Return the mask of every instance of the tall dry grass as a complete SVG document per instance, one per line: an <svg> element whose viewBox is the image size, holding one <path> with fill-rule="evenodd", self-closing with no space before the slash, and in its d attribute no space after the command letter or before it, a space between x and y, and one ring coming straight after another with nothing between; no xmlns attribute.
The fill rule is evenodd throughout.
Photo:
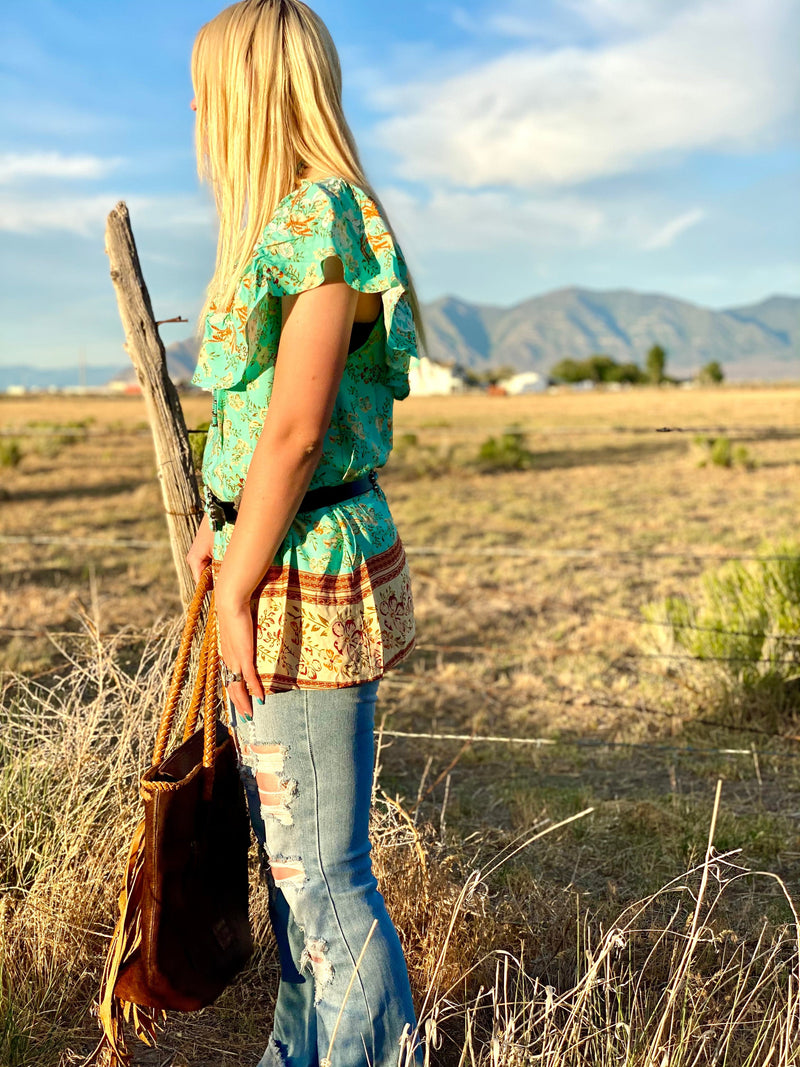
<svg viewBox="0 0 800 1067"><path fill-rule="evenodd" d="M575 893L547 891L526 864L544 839L557 840L563 825L541 820L519 838L503 839L491 825L461 840L416 817L403 802L382 792L378 773L373 821L374 861L380 884L403 940L420 1015L420 1035L428 1064L478 1067L618 1067L789 1067L800 1064L800 981L797 915L790 894L775 874L745 870L736 852L716 853L713 839L720 792L712 812L704 860L649 896L619 911L611 924L585 909ZM114 915L118 877L138 812L137 781L148 760L180 628L179 623L154 626L135 668L121 667L126 632L102 638L85 617L92 650L79 658L65 650L70 666L57 677L36 680L10 672L4 677L0 718L0 1062L7 1067L53 1067L77 1062L92 1046L98 1032L90 1011ZM205 1012L172 1018L163 1038L168 1059L139 1061L215 1067L256 1062L264 1046L277 966L254 866L254 919L259 950L236 986ZM786 922L739 929L722 903L743 881L771 880L783 896Z"/></svg>
<svg viewBox="0 0 800 1067"><path fill-rule="evenodd" d="M145 767L152 734L152 711L163 699L167 654L180 628L176 622L171 642L157 639L147 643L137 671L131 676L119 668L116 654L127 638L125 632L94 641L93 654L80 661L65 649L71 667L41 683L11 672L5 676L0 707L0 1058L7 1065L52 1063L59 1049L81 1033L98 981L98 956L104 951L115 894L114 880L137 817L137 780Z"/></svg>

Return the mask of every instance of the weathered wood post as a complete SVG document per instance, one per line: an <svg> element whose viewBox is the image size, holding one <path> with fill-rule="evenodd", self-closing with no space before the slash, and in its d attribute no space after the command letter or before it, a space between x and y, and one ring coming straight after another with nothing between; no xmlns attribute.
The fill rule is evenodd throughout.
<svg viewBox="0 0 800 1067"><path fill-rule="evenodd" d="M105 237L105 249L109 257L111 276L126 337L126 349L132 361L143 392L153 436L157 463L157 473L161 486L172 552L184 606L189 605L195 586L185 558L193 540L203 511L198 491L187 430L177 391L167 373L164 347L154 318L150 297L143 278L126 204L120 201L108 216Z"/></svg>

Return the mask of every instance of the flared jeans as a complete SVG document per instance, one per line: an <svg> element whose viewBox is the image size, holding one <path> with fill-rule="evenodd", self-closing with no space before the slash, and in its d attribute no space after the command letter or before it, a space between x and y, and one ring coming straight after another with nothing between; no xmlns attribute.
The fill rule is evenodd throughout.
<svg viewBox="0 0 800 1067"><path fill-rule="evenodd" d="M406 964L399 939L372 871L368 830L374 762L374 713L379 681L327 690L296 689L252 699L253 717L245 720L229 705L251 820L267 874L269 910L279 953L281 975L269 1044L257 1067L391 1067L422 1062L417 1040L405 1037L416 1025Z"/></svg>

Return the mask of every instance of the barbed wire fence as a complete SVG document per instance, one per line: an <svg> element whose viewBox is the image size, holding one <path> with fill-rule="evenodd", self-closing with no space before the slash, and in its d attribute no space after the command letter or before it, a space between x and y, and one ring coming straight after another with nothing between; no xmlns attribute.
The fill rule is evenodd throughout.
<svg viewBox="0 0 800 1067"><path fill-rule="evenodd" d="M512 433L525 432L535 436L591 436L600 435L621 436L659 434L721 434L740 437L749 436L764 439L800 439L800 429L770 425L738 425L714 424L690 426L671 426L655 427L644 425L587 425L574 427L516 424L505 426L487 427L482 429L453 426L427 425L407 432L417 435L475 438L493 433ZM151 430L147 427L121 427L94 429L89 427L64 425L60 426L48 426L0 427L0 437L75 437L79 439L132 437L151 438ZM186 431L191 435L207 434L207 428L191 428Z"/></svg>
<svg viewBox="0 0 800 1067"><path fill-rule="evenodd" d="M521 548L509 545L451 547L423 544L404 546L408 556L455 560L588 560L625 562L669 559L700 563L796 561L798 557L792 554L747 552L699 552L695 549L673 549ZM533 427L516 425L481 429L433 425L420 428L411 435L472 440L493 433L528 433L534 436L624 436L650 434L723 434L731 438L800 439L800 430L776 426L735 426L721 424L680 427L621 426ZM738 756L757 757L755 748L744 749L573 738L563 742L553 738L382 730L383 736L443 742L550 747L561 743L581 748L616 748ZM593 616L639 625L704 632L723 636L778 640L798 647L798 655L762 658L667 652L622 651L619 659L737 663L800 664L800 635L734 630L593 610ZM169 538L132 538L2 533L0 544L50 545L71 548L169 549ZM77 440L129 437L151 438L150 428L125 427L95 430L86 426L30 426L22 428L0 428L0 437L73 437ZM591 709L630 710L673 719L675 714L640 702L634 703L598 699L583 691L562 690L560 698L537 696L537 703L564 706L574 702ZM799 742L800 737L755 726L694 718L696 723L786 742ZM458 656L478 654L491 657L492 650L483 646L419 642L417 651ZM81 637L80 631L29 627L0 626L0 634L19 637ZM596 655L599 649L551 644L533 651L575 655ZM415 676L401 674L383 679L391 687L414 686ZM150 638L159 630L157 625L143 631L125 627L125 635L136 639ZM790 759L800 758L800 751L765 752L761 754ZM190 435L206 435L206 428L187 430ZM171 623L164 622L165 633Z"/></svg>
<svg viewBox="0 0 800 1067"><path fill-rule="evenodd" d="M730 560L759 561L763 562L793 560L799 558L787 554L730 553L697 553L691 549L668 552L555 549L521 551L503 547L447 549L439 546L407 545L405 551L409 557L433 555L451 560L476 557L497 558L597 558L626 560L642 558L666 558L724 562ZM591 615L637 625L687 629L723 635L782 640L798 646L798 656L762 658L708 655L701 657L688 653L652 653L627 649L619 654L618 659L635 661L660 660L694 662L800 664L800 636L754 631L729 630L690 623L675 623L669 620L656 620L598 609ZM0 543L56 544L71 547L102 546L168 548L168 539L96 538L38 535L0 535ZM654 716L675 718L675 714L649 705L642 701L634 703L598 699L583 691L562 690L560 698L537 696L536 703L561 706L577 703L588 709L631 710ZM585 747L633 748L753 756L753 749L738 749L571 739L567 744ZM420 733L384 730L386 736L452 741L532 744L540 747L559 743L556 739ZM491 659L493 650L481 645L439 643L423 641L416 645L416 651L457 656L484 656ZM694 717L693 721L713 727L796 743L800 737L758 727ZM75 638L82 635L76 630L52 630L45 626L26 627L0 626L0 633L10 636ZM597 647L551 643L540 645L531 651L569 656L598 655ZM125 628L125 635L133 639L152 638L158 631L157 625L147 629ZM383 679L390 686L415 685L415 676L400 675ZM800 751L781 755L800 758ZM165 632L171 624L166 620L162 626Z"/></svg>

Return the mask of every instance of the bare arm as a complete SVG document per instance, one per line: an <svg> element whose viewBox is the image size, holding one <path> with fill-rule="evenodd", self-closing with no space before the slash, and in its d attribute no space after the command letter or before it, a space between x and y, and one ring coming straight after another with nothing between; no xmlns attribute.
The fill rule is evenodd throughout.
<svg viewBox="0 0 800 1067"><path fill-rule="evenodd" d="M214 588L223 662L232 670L243 672L244 680L228 687L239 713L250 716L251 702L246 689L263 699L263 688L254 663L253 622L250 610L250 596L272 562L293 520L319 461L344 368L358 294L345 283L340 259L330 256L324 263L324 282L297 295L282 297L283 323L268 414L251 458L236 521Z"/></svg>

